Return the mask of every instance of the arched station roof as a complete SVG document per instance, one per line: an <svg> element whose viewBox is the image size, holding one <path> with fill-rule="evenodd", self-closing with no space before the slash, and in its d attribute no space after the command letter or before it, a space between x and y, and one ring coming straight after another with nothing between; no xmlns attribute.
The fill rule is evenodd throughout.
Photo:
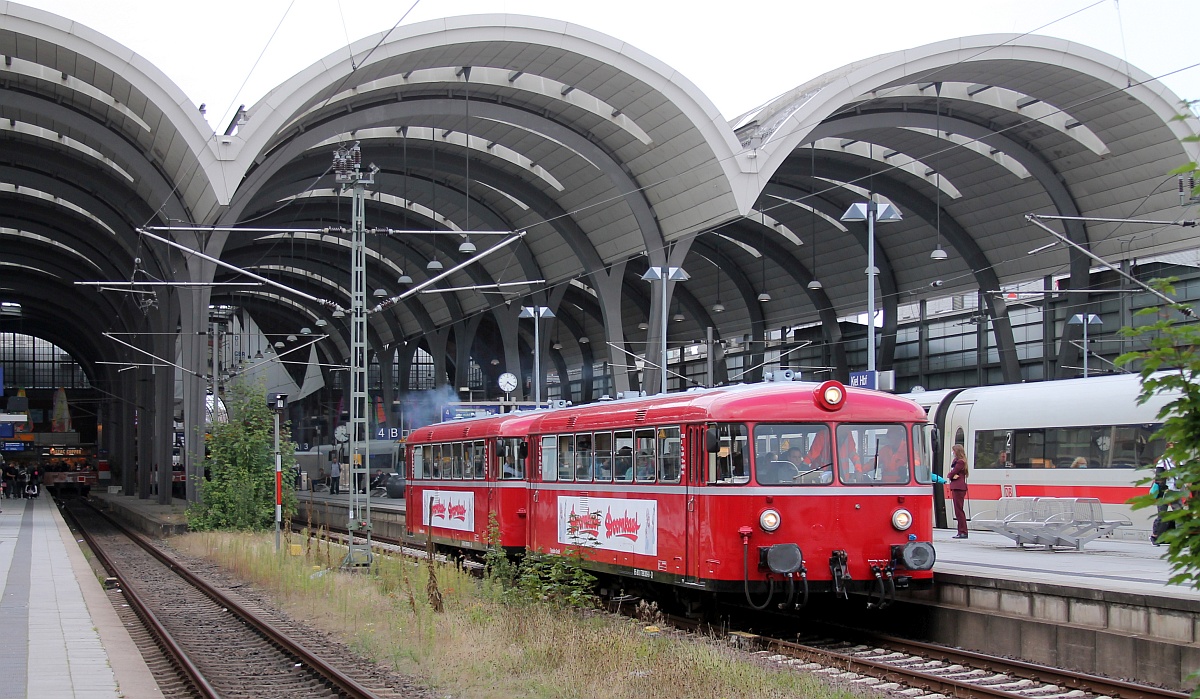
<svg viewBox="0 0 1200 699"><path fill-rule="evenodd" d="M0 239L17 243L0 246L0 297L12 296L47 318L79 316L74 329L46 320L44 338L92 358L127 356L100 333L174 330L190 292L160 290L150 299L72 286L72 280L237 279L137 234L136 228L177 223L332 231L188 234L180 239L216 257L324 298L346 299L349 203L330 172L331 151L340 143L359 142L366 160L379 168L367 207L368 227L440 231L451 235L383 235L368 240L368 285L395 294L401 274L427 280L426 261L459 262L463 231L528 231L522 242L441 282L444 293L418 294L371 319L371 344L378 348L437 342L445 347L483 333L517 360L517 305L550 303L560 309L559 359L570 365L601 358L628 361L604 341L639 351L653 337L658 300L640 277L648 265L682 265L692 277L672 290L672 335L702 337L707 325L728 337L819 321L834 335L838 317L861 311L865 297L866 233L862 225L837 220L848 205L875 191L900 208L905 220L878 227L876 263L885 310L932 293L980 289L1050 274L1086 274L1087 264L1062 249L1026 255L1049 239L1022 219L1025 212L1172 219L1181 211L1168 170L1198 155L1181 137L1199 132L1196 120L1173 121L1179 99L1136 68L1084 46L1044 37L997 35L964 38L863 60L791 90L761 110L728 121L689 80L641 50L580 26L537 18L495 15L448 18L366 38L300 71L240 114L227 133L213 133L180 88L129 49L66 19L9 2L0 9L0 82ZM323 318L337 335L321 347L326 358L344 360L349 328L319 305L268 291L217 287L196 298L261 309L265 329L291 330ZM1072 223L1067 233L1114 259L1195 247L1179 229ZM545 279L502 295L457 288ZM928 255L940 242L949 259L933 263ZM499 238L475 236L481 250Z"/></svg>

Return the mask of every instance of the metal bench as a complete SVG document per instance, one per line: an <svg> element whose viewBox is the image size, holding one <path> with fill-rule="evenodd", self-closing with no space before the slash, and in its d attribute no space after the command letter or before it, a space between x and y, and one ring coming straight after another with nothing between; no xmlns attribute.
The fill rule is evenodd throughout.
<svg viewBox="0 0 1200 699"><path fill-rule="evenodd" d="M1093 498L999 498L996 510L979 513L970 520L972 525L1002 534L1014 540L1018 546L1041 545L1051 550L1056 547L1067 547L1081 550L1086 543L1098 537L1110 534L1118 527L1133 525L1129 520L1105 520L1100 500Z"/></svg>

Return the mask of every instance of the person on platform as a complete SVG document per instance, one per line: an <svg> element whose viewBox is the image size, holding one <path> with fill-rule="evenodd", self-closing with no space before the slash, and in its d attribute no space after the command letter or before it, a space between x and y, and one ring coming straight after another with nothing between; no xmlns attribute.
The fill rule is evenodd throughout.
<svg viewBox="0 0 1200 699"><path fill-rule="evenodd" d="M954 443L952 447L953 457L950 471L947 477L948 484L947 488L951 493L957 525L957 533L952 539L968 539L967 518L964 507L967 494L967 481L969 470L966 462L964 445Z"/></svg>
<svg viewBox="0 0 1200 699"><path fill-rule="evenodd" d="M330 493L335 495L340 493L340 478L342 470L342 466L340 460L334 460L331 466L330 485Z"/></svg>

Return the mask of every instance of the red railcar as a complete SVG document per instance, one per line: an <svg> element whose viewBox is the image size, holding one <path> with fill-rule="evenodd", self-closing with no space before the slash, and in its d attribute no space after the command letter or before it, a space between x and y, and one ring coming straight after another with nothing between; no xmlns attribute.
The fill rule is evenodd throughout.
<svg viewBox="0 0 1200 699"><path fill-rule="evenodd" d="M600 574L618 576L627 591L646 581L674 586L678 592L735 593L755 607L802 602L810 592L868 593L884 604L898 586L931 583L933 562L929 430L924 412L911 401L872 391L848 389L836 382L817 384L782 382L702 390L538 412L531 416L495 418L423 428L409 438L415 456L408 513L410 531L424 532L426 501L434 502L434 537L441 543L481 547L487 526L478 513L495 511L506 545L560 554L585 546L584 565ZM447 482L425 475L426 454L449 454L451 474L459 473L452 461L474 440L482 442L482 458L499 468L497 444L524 458L523 481L504 500L495 495L505 484L486 467L482 479ZM468 500L474 512L471 528L459 519ZM446 507L448 528L438 525L438 505ZM460 493L440 500L442 490Z"/></svg>
<svg viewBox="0 0 1200 699"><path fill-rule="evenodd" d="M541 416L533 411L506 415L453 421L420 428L411 432L406 443L408 483L406 489L406 527L410 535L424 540L432 524L432 537L439 545L483 551L488 546L490 518L494 515L501 546L522 551L529 543L527 457L529 426Z"/></svg>

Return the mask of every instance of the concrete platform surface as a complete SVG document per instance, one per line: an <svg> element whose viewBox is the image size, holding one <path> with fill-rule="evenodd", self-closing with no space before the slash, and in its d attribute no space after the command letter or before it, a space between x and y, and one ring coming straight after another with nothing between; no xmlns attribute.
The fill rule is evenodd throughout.
<svg viewBox="0 0 1200 699"><path fill-rule="evenodd" d="M18 698L95 699L106 697L161 699L162 694L52 499L45 497L34 499L0 499L0 627L5 637L0 649L0 699Z"/></svg>

